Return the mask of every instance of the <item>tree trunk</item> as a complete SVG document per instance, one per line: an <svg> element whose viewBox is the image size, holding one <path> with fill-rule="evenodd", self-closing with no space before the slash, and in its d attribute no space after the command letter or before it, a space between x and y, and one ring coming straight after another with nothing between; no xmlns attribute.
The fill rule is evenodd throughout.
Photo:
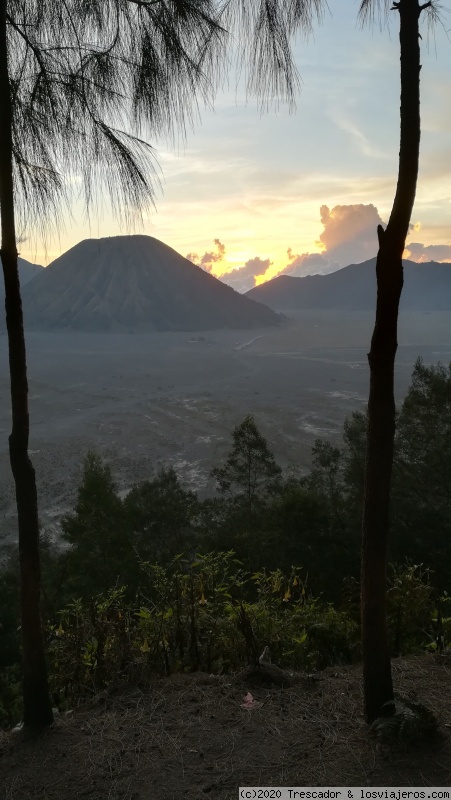
<svg viewBox="0 0 451 800"><path fill-rule="evenodd" d="M397 324L399 303L403 284L402 256L409 227L415 197L418 171L420 135L420 79L419 16L427 4L420 6L417 0L401 0L393 5L400 15L401 103L401 131L398 181L393 207L386 230L378 227L379 248L376 267L377 285L376 320L369 353L370 383L363 521L362 570L362 638L365 716L369 723L380 716L394 713L394 701L386 617L386 564L389 528L389 511L395 428L394 365L397 348Z"/></svg>
<svg viewBox="0 0 451 800"><path fill-rule="evenodd" d="M26 358L16 242L13 183L12 106L8 65L6 7L8 0L0 0L0 191L1 255L4 276L6 320L8 338L12 413L12 430L9 440L10 461L15 483L19 537L21 627L22 639L24 722L27 727L40 728L52 723L53 719L49 695L40 616L40 574L37 496L34 470L28 455L29 421Z"/></svg>

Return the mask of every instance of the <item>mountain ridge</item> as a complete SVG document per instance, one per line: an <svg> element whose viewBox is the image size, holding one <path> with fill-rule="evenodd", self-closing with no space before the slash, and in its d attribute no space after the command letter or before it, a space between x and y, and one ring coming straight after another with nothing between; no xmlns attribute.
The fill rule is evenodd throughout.
<svg viewBox="0 0 451 800"><path fill-rule="evenodd" d="M275 310L283 312L307 309L332 310L374 310L376 305L376 276L375 271L376 257L357 264L352 264L326 275L312 275L301 277L281 275L248 291L246 296L259 302L264 303ZM451 310L451 264L447 262L431 262L421 263L404 260L404 286L400 305L401 309L425 311L440 310Z"/></svg>

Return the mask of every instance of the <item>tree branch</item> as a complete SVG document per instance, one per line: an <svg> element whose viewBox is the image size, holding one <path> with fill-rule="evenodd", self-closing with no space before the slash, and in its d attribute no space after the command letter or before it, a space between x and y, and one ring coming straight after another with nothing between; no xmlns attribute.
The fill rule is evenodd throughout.
<svg viewBox="0 0 451 800"><path fill-rule="evenodd" d="M38 63L42 73L45 76L47 76L47 69L42 57L44 50L43 48L40 48L35 44L30 39L20 26L16 24L14 20L7 13L6 17L8 24L19 34L26 44L32 51Z"/></svg>
<svg viewBox="0 0 451 800"><path fill-rule="evenodd" d="M153 6L161 4L162 0L127 0L127 2L128 2L143 8L149 8Z"/></svg>

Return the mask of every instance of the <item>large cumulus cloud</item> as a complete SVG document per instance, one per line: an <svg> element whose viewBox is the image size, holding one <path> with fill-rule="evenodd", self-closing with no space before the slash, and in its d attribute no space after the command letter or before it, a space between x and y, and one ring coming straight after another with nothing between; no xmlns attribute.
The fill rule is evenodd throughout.
<svg viewBox="0 0 451 800"><path fill-rule="evenodd" d="M320 207L320 218L323 225L323 230L317 243L319 249L317 252L297 254L289 247L287 253L289 261L278 273L302 277L312 274L328 274L352 263L359 263L375 256L377 252L377 225L383 222L376 207L372 204L355 204L353 205L338 205L330 209L326 204Z"/></svg>
<svg viewBox="0 0 451 800"><path fill-rule="evenodd" d="M376 207L372 204L356 204L352 205L338 205L330 210L328 206L323 205L320 210L320 216L324 229L319 238L319 242L323 247L328 259L336 262L341 266L364 261L375 256L378 248L377 233L377 226L383 222Z"/></svg>
<svg viewBox="0 0 451 800"><path fill-rule="evenodd" d="M355 204L353 205L338 205L331 209L324 204L320 209L320 216L324 229L319 238L318 245L322 247L322 252L295 254L289 247L288 252L289 261L279 274L302 276L310 274L326 274L353 263L359 263L377 255L378 246L377 237L377 225L386 226L374 204ZM404 257L417 262L438 261L451 261L451 244L424 245L418 241L406 245ZM421 224L410 226L409 235L421 229Z"/></svg>

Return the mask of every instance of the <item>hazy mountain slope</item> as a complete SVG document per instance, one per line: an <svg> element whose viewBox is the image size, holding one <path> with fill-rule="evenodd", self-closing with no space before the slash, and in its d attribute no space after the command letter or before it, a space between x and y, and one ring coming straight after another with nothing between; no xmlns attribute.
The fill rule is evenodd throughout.
<svg viewBox="0 0 451 800"><path fill-rule="evenodd" d="M27 328L36 330L73 329L87 331L119 331L184 330L188 331L227 328L251 328L277 324L281 320L273 311L239 294L180 255L159 240L146 236L120 236L101 239L90 239L81 242L57 259L23 290L23 297Z"/></svg>
<svg viewBox="0 0 451 800"><path fill-rule="evenodd" d="M23 286L33 279L43 271L44 267L40 265L32 263L20 257L18 258L19 268L19 274L20 278L21 286Z"/></svg>
<svg viewBox="0 0 451 800"><path fill-rule="evenodd" d="M45 269L41 265L37 265L19 257L18 260L20 284L22 288L36 278ZM4 302L4 281L2 272L0 268L0 331L5 331L6 325Z"/></svg>
<svg viewBox="0 0 451 800"><path fill-rule="evenodd" d="M19 257L18 259L19 269L19 274L21 286L25 285L42 272L44 268L40 265L29 262L26 260ZM3 298L4 296L4 287L3 276L1 276L0 285L0 293Z"/></svg>
<svg viewBox="0 0 451 800"><path fill-rule="evenodd" d="M359 264L354 264L327 275L316 275L304 277L280 276L249 291L246 296L265 304L276 310L283 311L313 308L343 310L374 310L376 301L375 258ZM451 310L451 264L432 262L419 264L411 261L404 261L404 286L400 307L407 310Z"/></svg>

